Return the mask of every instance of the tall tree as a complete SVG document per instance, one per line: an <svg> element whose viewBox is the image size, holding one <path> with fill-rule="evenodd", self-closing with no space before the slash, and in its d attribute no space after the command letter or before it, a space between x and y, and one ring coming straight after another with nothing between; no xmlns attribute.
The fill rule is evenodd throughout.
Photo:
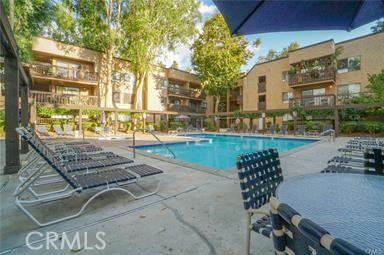
<svg viewBox="0 0 384 255"><path fill-rule="evenodd" d="M221 14L216 14L204 24L203 30L199 37L194 43L192 47L193 51L192 58L192 64L194 69L199 76L203 86L203 90L207 92L208 95L213 96L215 103L215 107L214 111L218 112L220 101L220 99L226 95L227 91L233 87L240 74L240 69L252 55L251 51L248 48L248 41L242 36L232 37L223 17Z"/></svg>
<svg viewBox="0 0 384 255"><path fill-rule="evenodd" d="M13 1L3 0L6 12L10 19L10 22L13 23L13 30L15 38L19 48L19 54L22 60L26 61L32 59L32 36L41 35L43 34L45 28L52 22L53 18L53 14L54 6L52 1L46 0L19 0Z"/></svg>
<svg viewBox="0 0 384 255"><path fill-rule="evenodd" d="M175 60L171 63L173 64L169 67L176 69L180 68L179 67L179 66L176 60Z"/></svg>
<svg viewBox="0 0 384 255"><path fill-rule="evenodd" d="M105 0L99 1L77 0L63 0L57 5L56 14L56 21L58 29L52 32L52 38L76 44L104 52L103 60L101 64L102 80L100 80L102 96L105 98L103 107L107 107L107 99L111 94L109 90L112 87L113 57L119 54L121 50L121 43L125 35L122 25L125 19L127 19L129 0ZM112 100L115 109L116 107L113 95ZM113 87L112 92L118 88ZM113 86L117 86L114 82Z"/></svg>
<svg viewBox="0 0 384 255"><path fill-rule="evenodd" d="M380 19L382 20L378 20L375 25L371 27L371 31L374 33L384 31L384 19Z"/></svg>
<svg viewBox="0 0 384 255"><path fill-rule="evenodd" d="M289 53L290 52L299 48L300 48L300 46L298 42L294 42L290 43L287 47L284 47L280 53L279 55L278 53L278 57L287 57Z"/></svg>
<svg viewBox="0 0 384 255"><path fill-rule="evenodd" d="M187 43L196 32L196 23L200 20L201 16L198 11L199 1L195 0L190 1L180 0L138 0L134 1L130 1L129 8L130 12L123 24L123 29L126 35L124 42L124 46L121 52L121 56L128 58L131 62L132 70L136 77L133 89L133 104L137 107L137 103L138 93L144 89L145 91L144 81L150 71L154 68L153 63L160 55L169 50L174 50L177 45Z"/></svg>

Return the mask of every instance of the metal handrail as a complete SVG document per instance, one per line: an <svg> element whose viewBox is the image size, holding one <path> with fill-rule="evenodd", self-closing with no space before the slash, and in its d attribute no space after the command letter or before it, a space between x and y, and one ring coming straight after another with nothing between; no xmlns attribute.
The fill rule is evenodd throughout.
<svg viewBox="0 0 384 255"><path fill-rule="evenodd" d="M320 136L325 136L328 132L329 134L330 141L331 140L335 141L335 137L336 133L334 129L328 129L320 133Z"/></svg>
<svg viewBox="0 0 384 255"><path fill-rule="evenodd" d="M153 133L154 132L148 129L135 129L133 133L133 158L137 157L136 156L136 146L135 135L137 131L141 131L150 133L159 143L171 153L174 159L176 159L176 156L174 152L164 143L159 139L157 135Z"/></svg>

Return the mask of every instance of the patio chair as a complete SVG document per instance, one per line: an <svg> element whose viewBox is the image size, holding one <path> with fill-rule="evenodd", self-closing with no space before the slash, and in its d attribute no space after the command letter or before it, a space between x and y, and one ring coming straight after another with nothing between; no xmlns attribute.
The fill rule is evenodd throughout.
<svg viewBox="0 0 384 255"><path fill-rule="evenodd" d="M103 169L96 171L76 174L70 173L63 167L59 163L56 158L52 156L53 152L46 146L42 143L36 143L32 142L32 137L26 137L24 131L17 128L17 131L28 143L46 162L61 178L67 185L62 189L40 193L36 192L34 189L36 182L46 169L42 168L36 169L34 173L28 178L19 184L14 192L16 205L33 221L40 226L46 226L74 218L80 216L86 208L94 199L103 194L110 191L122 191L130 195L135 199L146 197L157 193L160 184L160 180L154 191L146 193L142 195L136 195L131 191L122 187L134 183L138 184L141 179L163 173L162 170L144 164L126 167L127 168L113 168ZM96 189L101 189L87 200L78 212L72 215L46 222L42 222L35 217L25 206L51 202L74 196L74 195ZM23 195L28 192L32 194L32 198Z"/></svg>
<svg viewBox="0 0 384 255"><path fill-rule="evenodd" d="M306 126L304 125L298 125L296 130L295 131L295 135L303 135L304 137L305 133L305 130Z"/></svg>
<svg viewBox="0 0 384 255"><path fill-rule="evenodd" d="M238 174L240 181L240 186L243 199L243 203L247 214L246 227L247 225L246 254L248 255L250 250L250 239L251 231L254 231L270 239L272 230L268 213L259 209L268 202L270 197L274 196L278 184L283 181L282 169L281 169L278 151L275 149L269 149L263 151L252 153L243 154L237 157L237 164ZM263 217L252 223L250 218L255 214L265 215Z"/></svg>
<svg viewBox="0 0 384 255"><path fill-rule="evenodd" d="M46 137L50 137L50 135L45 125L36 125L36 130L39 134L40 135Z"/></svg>
<svg viewBox="0 0 384 255"><path fill-rule="evenodd" d="M274 124L273 124L269 127L268 132L273 135L274 133L275 135L276 129L276 128Z"/></svg>
<svg viewBox="0 0 384 255"><path fill-rule="evenodd" d="M301 217L301 215L287 204L281 203L275 198L273 196L270 200L270 215L273 228L273 245L274 243L275 254L304 254L339 255L366 255L368 253L340 238L335 238L326 230L311 220Z"/></svg>
<svg viewBox="0 0 384 255"><path fill-rule="evenodd" d="M53 125L53 128L55 132L57 135L58 136L65 136L65 134L62 129L60 125Z"/></svg>
<svg viewBox="0 0 384 255"><path fill-rule="evenodd" d="M280 135L286 135L287 131L287 125L283 125L285 124L281 125L280 132L279 131Z"/></svg>
<svg viewBox="0 0 384 255"><path fill-rule="evenodd" d="M63 127L65 136L66 135L71 136L75 136L75 134L71 126L67 124L64 124Z"/></svg>

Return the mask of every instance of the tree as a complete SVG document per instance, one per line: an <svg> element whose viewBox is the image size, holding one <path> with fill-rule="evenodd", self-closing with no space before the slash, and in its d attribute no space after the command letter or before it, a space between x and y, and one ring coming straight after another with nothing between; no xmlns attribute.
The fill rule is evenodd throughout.
<svg viewBox="0 0 384 255"><path fill-rule="evenodd" d="M193 44L192 48L193 52L192 57L192 65L199 77L203 85L203 89L206 93L214 98L215 104L214 112L218 112L220 98L225 96L228 90L230 90L234 85L240 74L240 68L252 55L248 48L248 41L242 36L232 37L223 17L219 14L215 14L213 17L206 21L204 25L203 30L199 37Z"/></svg>
<svg viewBox="0 0 384 255"><path fill-rule="evenodd" d="M127 58L131 61L131 68L136 77L133 89L133 104L137 108L137 95L143 88L145 78L153 67L154 60L167 50L174 50L177 45L187 43L196 33L196 23L202 18L198 11L199 3L197 0L190 1L178 0L159 0L155 1L149 0L137 0L135 1L130 1L129 7L130 11L128 16L123 25L123 29L126 35L124 42L124 48L121 52L121 56Z"/></svg>
<svg viewBox="0 0 384 255"><path fill-rule="evenodd" d="M380 19L382 20L378 20L375 25L371 27L371 31L374 33L384 31L384 19Z"/></svg>
<svg viewBox="0 0 384 255"><path fill-rule="evenodd" d="M374 101L382 103L384 103L384 70L382 70L381 73L375 74L368 74L368 81L369 83L367 87L369 90L369 91L373 93Z"/></svg>
<svg viewBox="0 0 384 255"><path fill-rule="evenodd" d="M287 57L289 53L290 52L299 48L300 48L300 46L298 42L294 42L290 43L287 47L283 48L283 49L278 56L279 57Z"/></svg>
<svg viewBox="0 0 384 255"><path fill-rule="evenodd" d="M266 59L268 61L272 60L278 57L278 54L275 50L271 49L270 49L267 54Z"/></svg>
<svg viewBox="0 0 384 255"><path fill-rule="evenodd" d="M122 49L122 41L125 36L124 30L122 28L122 24L128 15L128 8L129 0L88 1L86 0L65 0L56 6L56 21L58 29L52 32L52 38L71 43L101 51L104 53L101 65L102 79L100 82L102 95L106 99L109 94L109 89L112 83L113 57L119 54ZM104 107L107 107L107 100L104 100ZM112 101L115 108L116 108L113 96ZM112 91L117 90L113 86Z"/></svg>
<svg viewBox="0 0 384 255"><path fill-rule="evenodd" d="M174 60L171 66L169 67L176 69L180 68L179 67L178 63L176 63L178 62Z"/></svg>
<svg viewBox="0 0 384 255"><path fill-rule="evenodd" d="M53 18L54 4L53 6L52 1L46 0L17 0L15 1L3 1L5 8L6 12L10 19L10 22L13 26L13 30L15 38L19 48L19 55L22 61L26 61L32 59L32 36L41 35L46 27L52 22Z"/></svg>

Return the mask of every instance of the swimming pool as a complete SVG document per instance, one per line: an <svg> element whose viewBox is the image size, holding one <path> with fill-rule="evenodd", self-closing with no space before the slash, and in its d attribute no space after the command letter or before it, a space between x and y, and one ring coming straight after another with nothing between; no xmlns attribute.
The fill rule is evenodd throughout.
<svg viewBox="0 0 384 255"><path fill-rule="evenodd" d="M233 169L236 165L236 157L241 154L258 151L270 148L277 148L280 153L281 153L318 141L314 139L302 139L280 138L245 136L226 135L204 134L198 134L194 135L189 135L195 138L201 138L205 140L197 142L182 142L167 144L167 146L176 154L176 160L180 160L185 162L197 164L219 170L224 170ZM148 145L144 146L136 146L137 149L147 152L167 157L171 156L169 152L161 145Z"/></svg>

